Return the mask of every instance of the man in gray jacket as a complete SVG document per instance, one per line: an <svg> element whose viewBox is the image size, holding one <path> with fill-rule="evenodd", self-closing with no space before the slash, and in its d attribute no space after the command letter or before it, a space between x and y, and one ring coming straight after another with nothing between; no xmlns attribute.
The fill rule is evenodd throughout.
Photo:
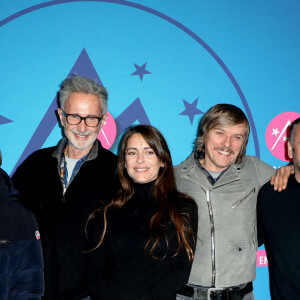
<svg viewBox="0 0 300 300"><path fill-rule="evenodd" d="M175 172L178 189L182 192L189 194L197 202L199 211L198 238L194 261L188 285L180 291L177 299L215 299L246 300L254 299L252 282L255 278L257 241L256 222L256 204L258 191L271 177L276 172L273 168L255 157L245 155L250 129L249 123L243 111L234 105L226 104L216 104L203 117L199 125L198 136L193 153L183 162L175 168Z"/></svg>

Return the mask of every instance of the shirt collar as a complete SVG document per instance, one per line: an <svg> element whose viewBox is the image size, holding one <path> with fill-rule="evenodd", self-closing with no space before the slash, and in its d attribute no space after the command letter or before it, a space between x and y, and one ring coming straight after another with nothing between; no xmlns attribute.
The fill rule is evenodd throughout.
<svg viewBox="0 0 300 300"><path fill-rule="evenodd" d="M64 149L68 143L68 139L65 137L59 141L59 142L56 149L54 151L52 155L54 157L58 160L58 165L60 165L63 152ZM98 155L99 147L99 143L97 139L96 139L94 143L94 145L88 154L86 160L87 161L95 159Z"/></svg>

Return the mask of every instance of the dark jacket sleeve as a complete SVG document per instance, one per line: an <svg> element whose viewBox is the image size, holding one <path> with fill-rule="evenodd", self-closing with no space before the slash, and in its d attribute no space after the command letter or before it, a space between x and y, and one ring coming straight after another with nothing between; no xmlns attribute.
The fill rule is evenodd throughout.
<svg viewBox="0 0 300 300"><path fill-rule="evenodd" d="M37 183L37 176L41 176L39 167L44 166L39 155L40 151L38 151L31 154L27 159L23 161L21 165L20 165L12 176L12 180L14 185L19 192L22 196L21 202L31 211L36 215L39 210L41 201L41 197L37 196L37 192L32 190L32 187L35 187Z"/></svg>
<svg viewBox="0 0 300 300"><path fill-rule="evenodd" d="M161 280L146 293L139 298L139 300L162 300L167 299L171 295L175 295L177 291L185 285L188 281L192 265L192 261L189 261L187 253L184 247L182 247L178 254L175 256L168 258L172 260L170 270L166 276ZM193 230L193 238L189 242L192 247L193 251L195 251L197 237L198 219L198 211L197 204L191 199L185 199L181 199L182 203L180 208L181 212L184 216L188 216L191 226ZM177 244L177 239L176 232L174 232L173 238L176 239L175 244Z"/></svg>
<svg viewBox="0 0 300 300"><path fill-rule="evenodd" d="M262 210L261 206L262 206L263 191L265 188L265 186L263 186L261 190L259 192L257 202L257 232L258 246L261 246L263 243L264 245L264 232L262 214Z"/></svg>

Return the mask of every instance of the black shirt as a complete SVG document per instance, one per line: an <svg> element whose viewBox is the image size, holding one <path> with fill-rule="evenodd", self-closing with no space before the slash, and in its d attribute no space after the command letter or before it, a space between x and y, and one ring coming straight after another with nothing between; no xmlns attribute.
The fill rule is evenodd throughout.
<svg viewBox="0 0 300 300"><path fill-rule="evenodd" d="M178 254L174 256L178 248L176 232L172 222L166 222L166 233L170 237L168 247L163 237L153 253L157 260L145 252L145 245L149 239L150 233L149 227L151 218L157 210L157 202L150 195L153 182L144 184L134 184L135 195L120 209L112 209L108 212L107 223L107 231L103 242L99 247L91 256L101 256L102 264L94 265L94 270L90 270L93 275L93 280L98 280L98 284L94 281L93 285L97 288L95 295L92 299L122 299L126 300L145 299L160 299L167 300L176 298L176 291L186 284L188 280L191 267L185 249L181 249ZM195 235L197 230L197 206L192 199L178 198L174 199L180 212L184 212L190 215L191 221ZM103 225L103 219L99 217L99 223Z"/></svg>
<svg viewBox="0 0 300 300"><path fill-rule="evenodd" d="M260 191L258 199L258 234L259 244L265 243L269 266L270 284L271 296L273 300L300 300L300 219L299 215L300 211L300 185L293 175L290 176L286 190L280 192L274 191L273 187L270 183L266 183Z"/></svg>

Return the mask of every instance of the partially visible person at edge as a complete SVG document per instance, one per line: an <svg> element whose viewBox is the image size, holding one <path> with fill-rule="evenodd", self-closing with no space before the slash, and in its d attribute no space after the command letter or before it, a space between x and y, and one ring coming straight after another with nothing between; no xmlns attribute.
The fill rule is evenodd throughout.
<svg viewBox="0 0 300 300"><path fill-rule="evenodd" d="M175 173L178 190L191 196L196 201L199 210L198 233L198 239L194 260L188 285L179 292L177 299L232 299L236 300L245 299L254 299L252 282L255 278L257 241L256 220L256 204L258 192L262 185L268 181L275 172L273 168L255 157L245 155L250 129L248 119L240 108L229 104L217 104L208 110L200 122L194 150L188 158L175 168Z"/></svg>
<svg viewBox="0 0 300 300"><path fill-rule="evenodd" d="M0 299L7 300L39 300L43 294L44 290L43 265L42 250L39 233L36 221L32 213L27 210L19 201L20 195L14 187L10 178L2 168L0 168ZM0 152L0 167L2 163L2 157Z"/></svg>
<svg viewBox="0 0 300 300"><path fill-rule="evenodd" d="M257 208L258 218L258 237L259 245L265 244L268 262L271 296L272 300L300 300L300 294L300 220L299 216L300 206L300 117L290 125L290 137L288 143L288 156L292 160L295 167L295 174L289 178L287 187L283 192L279 193L274 190L270 182L266 183L259 192Z"/></svg>
<svg viewBox="0 0 300 300"><path fill-rule="evenodd" d="M13 177L14 184L23 196L25 205L31 209L36 216L41 232L45 269L45 291L44 300L77 300L82 299L90 295L89 286L89 269L87 265L85 251L88 245L85 233L85 225L89 216L105 199L109 199L113 194L117 157L109 151L103 148L97 137L107 117L107 102L108 94L105 88L98 85L95 81L79 76L74 76L64 80L60 85L59 96L60 107L58 113L65 137L60 140L57 146L39 150L30 155L18 168Z"/></svg>
<svg viewBox="0 0 300 300"><path fill-rule="evenodd" d="M95 281L90 283L94 289L94 293L99 296L95 299L126 300L136 300L156 299L167 300L176 299L176 291L187 283L194 254L197 229L197 207L194 201L188 196L177 191L174 176L170 152L165 140L159 131L154 127L145 125L140 125L129 128L125 133L119 147L118 174L122 187L113 199L103 209L94 213L87 227L97 244L91 254L90 261L96 260L89 265L94 267L91 271Z"/></svg>

